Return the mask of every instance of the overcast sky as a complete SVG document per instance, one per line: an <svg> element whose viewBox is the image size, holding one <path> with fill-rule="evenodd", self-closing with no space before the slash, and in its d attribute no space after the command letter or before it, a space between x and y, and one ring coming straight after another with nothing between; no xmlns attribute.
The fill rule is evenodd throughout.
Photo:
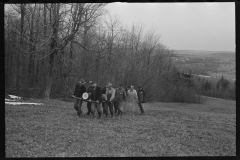
<svg viewBox="0 0 240 160"><path fill-rule="evenodd" d="M123 26L131 27L133 23L138 23L143 24L145 32L152 29L155 30L155 33L161 35L160 41L171 49L207 50L212 51L235 51L235 6L234 2L214 3L122 3L116 2L118 3L109 3L106 7L112 15L117 15L121 21Z"/></svg>

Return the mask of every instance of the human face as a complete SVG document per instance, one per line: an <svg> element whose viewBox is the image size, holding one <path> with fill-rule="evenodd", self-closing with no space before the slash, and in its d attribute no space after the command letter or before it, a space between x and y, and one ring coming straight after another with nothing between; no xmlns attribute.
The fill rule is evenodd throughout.
<svg viewBox="0 0 240 160"><path fill-rule="evenodd" d="M92 84L94 88L95 87L98 85L95 83Z"/></svg>
<svg viewBox="0 0 240 160"><path fill-rule="evenodd" d="M131 86L130 88L131 92L134 88L134 86Z"/></svg>

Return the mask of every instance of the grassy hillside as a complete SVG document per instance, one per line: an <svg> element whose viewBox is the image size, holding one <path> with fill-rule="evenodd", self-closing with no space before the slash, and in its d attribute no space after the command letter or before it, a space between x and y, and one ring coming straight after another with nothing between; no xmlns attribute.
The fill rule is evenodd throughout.
<svg viewBox="0 0 240 160"><path fill-rule="evenodd" d="M66 102L55 100L48 101L44 100L38 100L46 105L40 106L23 105L19 106L5 105L6 141L6 157L70 157L101 156L236 156L236 102L232 101L210 98L206 98L205 104L158 103L148 103L144 104L146 115L143 116L137 115L138 110L125 112L122 118L111 118L94 119L86 115L86 105L84 104L83 109L84 113L82 117L78 118L73 106L73 102Z"/></svg>

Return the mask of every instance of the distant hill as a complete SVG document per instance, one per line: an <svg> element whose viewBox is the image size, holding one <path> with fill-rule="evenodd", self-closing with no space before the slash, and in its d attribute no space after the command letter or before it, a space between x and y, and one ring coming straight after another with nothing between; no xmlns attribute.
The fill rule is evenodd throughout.
<svg viewBox="0 0 240 160"><path fill-rule="evenodd" d="M220 60L224 61L235 60L235 52L227 51L214 51L198 50L174 50L173 53L176 54L184 55L197 56L201 57L203 56L214 57Z"/></svg>
<svg viewBox="0 0 240 160"><path fill-rule="evenodd" d="M230 54L228 53L233 54L235 54L235 52L229 51L214 51L200 50L174 50L174 53L177 54L182 54L197 55L195 54L199 55L203 54L205 55L209 54L207 55L212 54L216 54L214 53L221 54Z"/></svg>
<svg viewBox="0 0 240 160"><path fill-rule="evenodd" d="M219 59L223 61L235 60L236 59L235 52L217 52L219 53L214 53L209 55L209 56L218 58Z"/></svg>
<svg viewBox="0 0 240 160"><path fill-rule="evenodd" d="M227 51L214 51L194 50L177 50L173 51L173 55L174 54L172 59L176 67L181 71L189 72L190 68L194 74L199 75L203 75L212 77L217 78L217 79L223 75L226 79L235 81L236 75L236 68L235 70L236 64L236 59L235 52Z"/></svg>

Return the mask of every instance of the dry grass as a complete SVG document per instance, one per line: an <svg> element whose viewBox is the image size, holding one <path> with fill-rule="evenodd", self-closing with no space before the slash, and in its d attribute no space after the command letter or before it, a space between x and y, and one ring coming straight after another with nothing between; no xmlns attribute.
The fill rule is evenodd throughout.
<svg viewBox="0 0 240 160"><path fill-rule="evenodd" d="M44 106L37 106L25 105L17 106L5 105L6 140L6 157L56 157L115 156L236 156L236 102L211 98L206 100L206 104L161 103L151 103L143 104L145 109L146 115L142 116L138 115L138 111L124 113L123 117L119 119L114 117L113 119L108 118L94 119L86 115L86 105L84 104L83 109L84 113L81 118L77 118L77 114L73 108L73 103L54 100L46 101L42 100L34 101L46 103Z"/></svg>

